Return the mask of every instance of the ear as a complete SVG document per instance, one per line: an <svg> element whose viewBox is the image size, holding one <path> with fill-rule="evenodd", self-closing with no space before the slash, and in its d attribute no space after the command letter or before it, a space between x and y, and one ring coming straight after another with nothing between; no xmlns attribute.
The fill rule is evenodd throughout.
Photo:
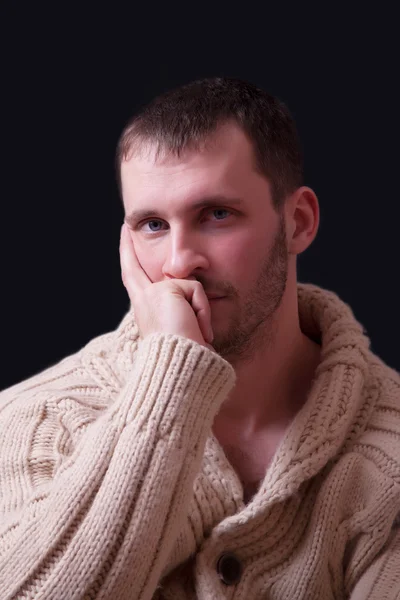
<svg viewBox="0 0 400 600"><path fill-rule="evenodd" d="M285 206L285 210L288 250L289 254L297 255L301 253L309 247L315 238L319 227L320 215L318 199L316 195L312 189L303 185L295 191L287 200Z"/></svg>

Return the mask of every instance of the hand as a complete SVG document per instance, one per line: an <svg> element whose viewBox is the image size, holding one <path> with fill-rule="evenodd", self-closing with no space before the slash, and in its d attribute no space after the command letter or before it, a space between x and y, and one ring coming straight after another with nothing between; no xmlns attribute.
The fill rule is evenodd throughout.
<svg viewBox="0 0 400 600"><path fill-rule="evenodd" d="M128 226L124 223L121 230L120 249L120 256L122 280L130 298L141 338L143 339L151 333L165 333L176 334L193 340L213 350L210 345L213 337L210 306L202 284L194 279L171 279L155 283L152 283L142 268L138 260Z"/></svg>

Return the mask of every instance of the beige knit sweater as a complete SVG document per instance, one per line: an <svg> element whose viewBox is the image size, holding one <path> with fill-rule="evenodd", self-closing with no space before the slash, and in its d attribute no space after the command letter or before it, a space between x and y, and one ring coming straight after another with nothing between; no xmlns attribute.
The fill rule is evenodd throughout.
<svg viewBox="0 0 400 600"><path fill-rule="evenodd" d="M299 305L302 330L322 344L322 356L307 403L293 421L266 474L260 490L248 505L244 505L241 484L211 431L212 420L236 380L232 367L214 352L179 336L156 334L141 342L130 310L116 331L94 338L82 350L41 373L0 393L0 600L15 598L53 599L178 600L256 599L325 600L331 599L374 600L400 599L400 376L369 351L369 341L347 305L333 293L308 284L299 284ZM236 556L236 583L230 585L221 580L220 556L229 551Z"/></svg>

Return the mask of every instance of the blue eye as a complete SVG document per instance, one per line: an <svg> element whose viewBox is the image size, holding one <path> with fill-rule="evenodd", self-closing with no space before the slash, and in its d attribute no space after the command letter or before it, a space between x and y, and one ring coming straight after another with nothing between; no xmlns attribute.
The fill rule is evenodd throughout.
<svg viewBox="0 0 400 600"><path fill-rule="evenodd" d="M158 228L157 225L161 226L162 225L161 221L155 220L148 221L142 225L148 225L151 232L157 232L161 230L159 226ZM153 225L157 226L154 228L151 226Z"/></svg>
<svg viewBox="0 0 400 600"><path fill-rule="evenodd" d="M213 211L212 211L217 218L216 220L222 220L228 213L227 209L219 208L217 209L213 209ZM220 214L219 215L219 216L216 215ZM222 216L221 214L222 212Z"/></svg>

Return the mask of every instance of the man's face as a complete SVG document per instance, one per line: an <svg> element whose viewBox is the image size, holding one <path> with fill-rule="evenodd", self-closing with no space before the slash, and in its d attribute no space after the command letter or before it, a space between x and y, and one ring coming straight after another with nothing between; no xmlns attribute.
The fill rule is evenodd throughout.
<svg viewBox="0 0 400 600"><path fill-rule="evenodd" d="M172 278L184 279L193 276L201 282L207 294L220 296L220 299L210 299L211 315L214 334L213 348L226 358L247 357L256 349L256 340L270 340L273 334L273 317L282 300L286 285L288 261L284 218L274 210L268 180L255 171L252 145L239 127L230 124L220 128L202 151L185 151L181 157L166 156L155 161L153 151L133 158L122 163L121 172L124 208L138 260L153 283Z"/></svg>

